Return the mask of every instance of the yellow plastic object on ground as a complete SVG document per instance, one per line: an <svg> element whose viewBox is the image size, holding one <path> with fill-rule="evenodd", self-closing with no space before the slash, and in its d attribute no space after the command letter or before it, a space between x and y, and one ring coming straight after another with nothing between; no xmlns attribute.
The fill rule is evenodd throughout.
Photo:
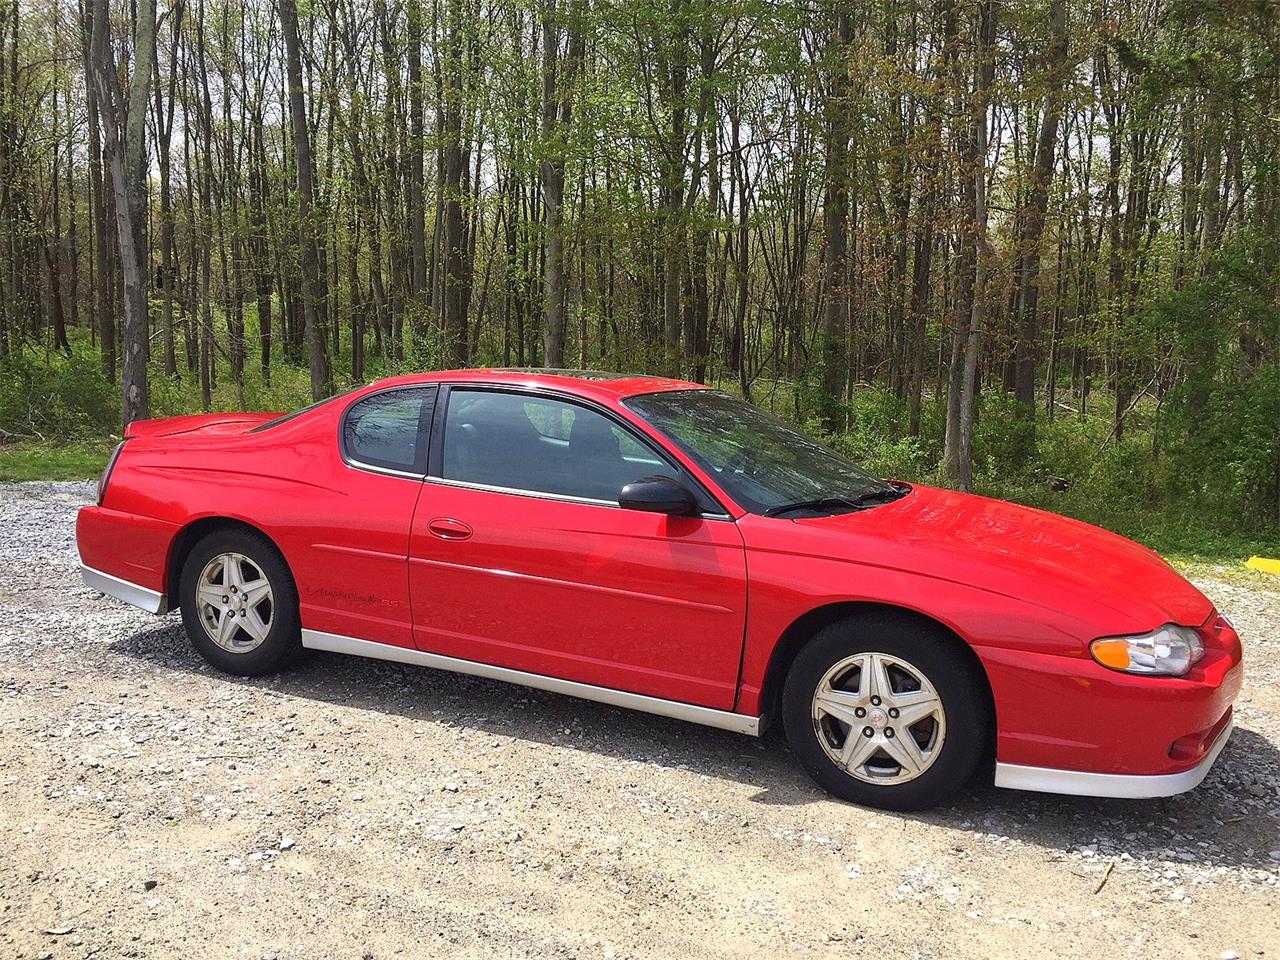
<svg viewBox="0 0 1280 960"><path fill-rule="evenodd" d="M1253 556L1244 564L1249 568L1274 575L1280 576L1280 559L1267 558L1259 556Z"/></svg>

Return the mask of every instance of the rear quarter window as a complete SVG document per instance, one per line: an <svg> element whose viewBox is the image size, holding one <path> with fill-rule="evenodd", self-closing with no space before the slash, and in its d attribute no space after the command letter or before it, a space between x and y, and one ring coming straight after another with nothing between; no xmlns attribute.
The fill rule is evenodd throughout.
<svg viewBox="0 0 1280 960"><path fill-rule="evenodd" d="M432 386L403 388L374 393L354 403L344 416L341 433L342 452L346 459L354 464L424 475L427 439L437 389Z"/></svg>

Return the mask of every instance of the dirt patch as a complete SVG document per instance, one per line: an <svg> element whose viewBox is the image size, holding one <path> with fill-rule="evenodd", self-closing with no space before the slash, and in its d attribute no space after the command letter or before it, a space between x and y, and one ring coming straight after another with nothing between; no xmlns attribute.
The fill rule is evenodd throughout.
<svg viewBox="0 0 1280 960"><path fill-rule="evenodd" d="M946 807L920 815L883 814L834 801L814 788L777 739L751 739L473 678L324 654L277 678L247 681L215 674L190 650L176 618L155 619L79 586L74 545L74 509L92 496L92 484L0 485L0 905L0 957L756 957L1165 957L1277 956L1280 947L1280 601L1267 587L1203 578L1199 582L1245 637L1248 673L1235 736L1204 786L1164 802L1093 801L974 788Z"/></svg>

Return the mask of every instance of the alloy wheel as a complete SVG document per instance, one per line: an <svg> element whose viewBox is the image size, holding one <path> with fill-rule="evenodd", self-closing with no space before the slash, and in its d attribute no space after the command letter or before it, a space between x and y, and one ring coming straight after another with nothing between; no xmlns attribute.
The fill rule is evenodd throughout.
<svg viewBox="0 0 1280 960"><path fill-rule="evenodd" d="M863 652L840 660L824 674L813 695L811 715L818 740L829 759L855 779L878 785L900 784L914 779L928 770L940 755L946 732L945 711L938 693L923 672L905 660L885 653Z"/></svg>
<svg viewBox="0 0 1280 960"><path fill-rule="evenodd" d="M251 558L235 551L214 556L204 567L197 582L196 604L200 622L209 638L222 649L232 653L246 653L255 649L265 641L271 629L274 610L272 587L264 572Z"/></svg>

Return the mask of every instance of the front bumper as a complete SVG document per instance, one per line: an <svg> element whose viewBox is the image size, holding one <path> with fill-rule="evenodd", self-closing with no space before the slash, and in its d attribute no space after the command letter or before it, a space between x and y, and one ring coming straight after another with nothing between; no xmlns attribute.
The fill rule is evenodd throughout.
<svg viewBox="0 0 1280 960"><path fill-rule="evenodd" d="M1085 657L1070 657L988 648L976 648L988 672L996 705L998 730L996 784L1003 787L1105 797L1166 797L1192 788L1202 781L1229 737L1233 703L1244 679L1240 639L1227 621L1215 615L1200 628L1205 641L1205 656L1186 676L1156 678L1110 670Z"/></svg>
<svg viewBox="0 0 1280 960"><path fill-rule="evenodd" d="M161 593L92 568L81 563L81 577L86 586L142 609L146 612L159 615L168 612L168 598Z"/></svg>
<svg viewBox="0 0 1280 960"><path fill-rule="evenodd" d="M1087 772L1003 763L996 763L995 786L1004 788L1095 797L1140 799L1172 796L1193 789L1202 782L1226 745L1233 728L1233 722L1229 719L1206 754L1194 767L1177 773L1150 775L1133 775Z"/></svg>

